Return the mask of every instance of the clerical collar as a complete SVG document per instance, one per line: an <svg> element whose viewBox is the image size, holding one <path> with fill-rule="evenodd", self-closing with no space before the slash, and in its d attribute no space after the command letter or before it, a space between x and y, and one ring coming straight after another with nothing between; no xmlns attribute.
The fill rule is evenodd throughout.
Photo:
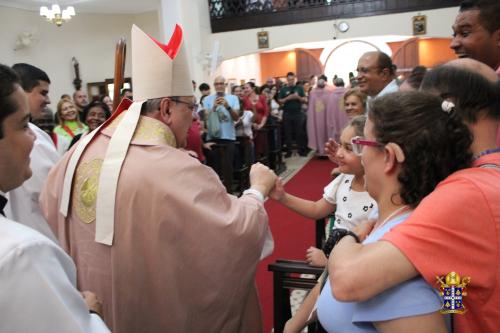
<svg viewBox="0 0 500 333"><path fill-rule="evenodd" d="M0 213L4 216L5 216L4 209L5 205L6 206L8 199L7 201L6 194L4 192L0 191Z"/></svg>

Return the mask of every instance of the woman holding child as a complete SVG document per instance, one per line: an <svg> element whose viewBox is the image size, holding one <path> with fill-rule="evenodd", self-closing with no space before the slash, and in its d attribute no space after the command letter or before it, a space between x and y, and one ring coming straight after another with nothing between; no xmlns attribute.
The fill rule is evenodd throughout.
<svg viewBox="0 0 500 333"><path fill-rule="evenodd" d="M356 137L351 140L353 152L361 155L366 191L376 200L379 212L377 221L366 239L357 240L366 244L375 242L393 227L404 221L425 196L431 192L439 182L452 172L469 166L473 157L469 150L472 139L469 130L460 120L451 104L442 102L441 98L420 92L407 92L390 94L376 99L372 103L364 131L364 137ZM325 283L317 302L317 315L322 326L329 332L447 332L446 318L438 311L441 307L442 301L436 290L419 277L403 283L378 295L366 302L340 302L333 297L329 278ZM357 237L352 231L346 231L336 233L327 242L335 252L335 243L345 236ZM300 328L296 322L287 332L298 332ZM357 234L361 234L360 225L354 229Z"/></svg>

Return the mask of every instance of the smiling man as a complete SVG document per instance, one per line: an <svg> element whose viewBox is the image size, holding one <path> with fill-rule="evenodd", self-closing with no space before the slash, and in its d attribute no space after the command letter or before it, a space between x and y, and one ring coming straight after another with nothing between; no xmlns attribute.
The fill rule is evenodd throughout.
<svg viewBox="0 0 500 333"><path fill-rule="evenodd" d="M453 26L453 39L450 46L455 52L458 57L463 58L465 57L474 59L479 61L498 71L500 64L500 1L496 0L468 0L461 3L460 10Z"/></svg>
<svg viewBox="0 0 500 333"><path fill-rule="evenodd" d="M32 177L17 188L9 192L9 201L6 207L6 215L10 218L34 229L54 240L56 239L42 215L38 203L39 196L50 169L53 167L60 157L52 140L49 135L32 123L27 124L36 136L36 138L33 149L30 156L31 160L30 165L33 175ZM31 118L38 118L43 115L43 111L50 102L49 95L50 79L44 71L32 65L24 63L17 63L12 68L19 76L21 85L27 95L30 114Z"/></svg>
<svg viewBox="0 0 500 333"><path fill-rule="evenodd" d="M392 62L391 58L386 54L379 51L374 51L363 54L358 61L357 73L358 88L364 93L368 95L367 110L369 107L369 101L374 98L393 92L398 91L399 88L396 81L395 76L396 67Z"/></svg>

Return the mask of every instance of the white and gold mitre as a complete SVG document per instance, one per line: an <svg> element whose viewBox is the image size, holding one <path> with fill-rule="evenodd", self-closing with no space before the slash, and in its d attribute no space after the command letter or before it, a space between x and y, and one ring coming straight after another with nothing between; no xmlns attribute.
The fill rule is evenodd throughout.
<svg viewBox="0 0 500 333"><path fill-rule="evenodd" d="M193 96L193 91L191 77L185 43L183 43L183 33L180 26L176 25L170 41L166 44L162 44L145 33L134 24L132 30L132 68L133 90L134 100L139 101L156 98L172 96Z"/></svg>

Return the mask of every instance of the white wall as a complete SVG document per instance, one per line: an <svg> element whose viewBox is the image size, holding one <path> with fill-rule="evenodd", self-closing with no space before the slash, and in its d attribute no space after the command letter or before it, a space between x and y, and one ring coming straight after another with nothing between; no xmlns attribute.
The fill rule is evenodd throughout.
<svg viewBox="0 0 500 333"><path fill-rule="evenodd" d="M80 74L83 82L82 86L85 90L88 82L102 81L107 78L112 78L114 74L114 55L116 42L120 37L125 36L128 44L127 59L125 72L127 77L131 75L130 42L130 33L133 22L155 38L159 38L158 17L157 12L151 12L135 15L119 15L89 14L79 13L70 21L59 27L47 22L35 12L3 7L0 7L0 39L2 43L0 50L0 63L11 65L18 62L26 62L34 65L46 71L52 81L50 95L53 109L62 93L72 94L74 88L72 84L75 74L70 60L74 55L80 63ZM34 32L37 40L28 48L14 51L17 36L24 31Z"/></svg>
<svg viewBox="0 0 500 333"><path fill-rule="evenodd" d="M240 85L240 81L243 80L247 81L254 78L257 85L261 85L262 83L260 78L261 74L260 67L260 56L257 54L253 54L251 55L243 56L230 59L223 62L218 69L214 75L221 75L232 82L236 82L236 85ZM209 83L212 84L211 80Z"/></svg>

